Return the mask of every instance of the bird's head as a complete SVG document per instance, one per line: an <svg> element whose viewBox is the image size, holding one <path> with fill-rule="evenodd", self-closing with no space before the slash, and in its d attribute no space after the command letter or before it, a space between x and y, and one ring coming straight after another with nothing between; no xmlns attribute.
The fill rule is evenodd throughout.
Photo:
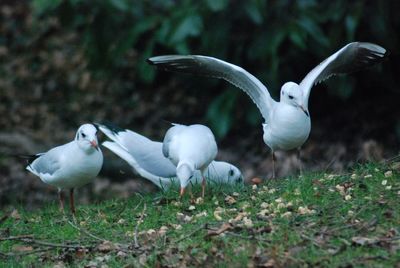
<svg viewBox="0 0 400 268"><path fill-rule="evenodd" d="M210 176L211 180L215 181L216 182L232 184L243 184L243 177L241 171L235 166L227 162L219 161L213 161L209 166L207 171L206 172L207 175Z"/></svg>
<svg viewBox="0 0 400 268"><path fill-rule="evenodd" d="M233 165L230 165L230 170L229 168L228 175L229 181L235 182L234 183L239 185L243 185L244 181L244 180L243 176L241 172L238 168Z"/></svg>
<svg viewBox="0 0 400 268"><path fill-rule="evenodd" d="M285 103L301 109L308 117L309 115L307 109L307 107L304 107L304 102L303 93L299 85L293 82L287 82L282 86L281 90L280 101L283 103Z"/></svg>
<svg viewBox="0 0 400 268"><path fill-rule="evenodd" d="M194 171L194 166L189 164L190 163L181 163L183 164L178 164L176 172L177 174L177 178L179 179L180 183L180 194L182 197L184 193L186 188L189 183L191 178L192 178Z"/></svg>
<svg viewBox="0 0 400 268"><path fill-rule="evenodd" d="M89 153L94 151L95 150L99 150L97 136L97 128L92 124L83 124L78 130L76 134L75 140L80 148Z"/></svg>

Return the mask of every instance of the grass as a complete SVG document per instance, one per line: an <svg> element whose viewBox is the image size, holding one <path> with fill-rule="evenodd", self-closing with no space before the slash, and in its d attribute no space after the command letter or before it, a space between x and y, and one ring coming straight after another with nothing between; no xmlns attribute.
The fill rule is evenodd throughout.
<svg viewBox="0 0 400 268"><path fill-rule="evenodd" d="M0 213L0 266L9 267L43 266L102 267L207 266L211 267L296 266L351 267L355 266L392 267L400 263L400 211L399 207L400 189L399 174L392 165L366 164L357 167L347 174L339 175L317 174L306 174L300 177L288 177L254 186L232 187L228 186L208 188L205 200L190 200L189 195L182 200L177 199L177 190L151 195L136 195L126 200L110 200L87 206L78 206L77 218L75 224L70 216L63 216L58 210L56 201L35 212L27 212L20 206L12 214ZM194 196L200 196L200 188L194 188Z"/></svg>

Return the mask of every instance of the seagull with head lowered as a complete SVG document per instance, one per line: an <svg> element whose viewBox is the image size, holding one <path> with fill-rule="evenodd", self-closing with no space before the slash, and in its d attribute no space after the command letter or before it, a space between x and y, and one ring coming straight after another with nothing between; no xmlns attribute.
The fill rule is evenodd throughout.
<svg viewBox="0 0 400 268"><path fill-rule="evenodd" d="M223 79L244 91L256 105L265 121L263 125L263 141L271 148L273 164L273 179L275 175L275 151L297 149L299 153L301 147L308 138L311 130L311 122L308 107L308 102L311 90L314 85L334 75L350 73L379 62L386 55L386 50L379 45L363 42L354 42L348 44L322 62L307 74L305 78L298 84L294 82L287 82L281 87L279 103L272 98L266 87L255 77L240 67L212 57L196 55L168 55L149 58L148 62L161 68L170 71L186 73Z"/></svg>
<svg viewBox="0 0 400 268"><path fill-rule="evenodd" d="M124 160L142 177L149 180L161 189L169 189L177 176L177 170L175 165L167 158L163 154L163 143L150 140L150 139L131 130L120 128L112 124L104 124L98 124L99 129L112 141L104 141L102 145L110 150ZM243 178L239 169L233 165L229 163L221 161L212 161L206 169L204 173L208 181L218 184L224 183L229 184L243 184ZM202 175L199 170L195 170L193 176L189 183L198 184L202 182Z"/></svg>
<svg viewBox="0 0 400 268"><path fill-rule="evenodd" d="M44 182L58 188L60 204L60 209L64 212L64 197L62 189L70 189L70 209L73 215L75 215L74 194L73 196L74 189L84 185L92 181L97 176L101 169L103 162L103 156L98 144L97 135L97 128L92 124L84 124L78 129L74 140L66 144L54 148L45 153L41 153L31 156L34 160L25 168L40 178Z"/></svg>
<svg viewBox="0 0 400 268"><path fill-rule="evenodd" d="M185 190L196 170L200 171L202 175L202 196L204 199L205 187L206 186L205 173L206 169L216 156L218 150L214 135L208 127L198 124L186 126L186 125L173 124L164 137L162 151L164 156L168 158L176 167L176 174L180 184L180 195L183 196Z"/></svg>

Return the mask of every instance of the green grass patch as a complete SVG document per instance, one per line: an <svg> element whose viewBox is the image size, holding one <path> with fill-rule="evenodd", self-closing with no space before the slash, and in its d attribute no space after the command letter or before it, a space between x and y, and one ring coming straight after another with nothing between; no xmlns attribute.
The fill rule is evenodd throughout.
<svg viewBox="0 0 400 268"><path fill-rule="evenodd" d="M86 206L78 205L76 222L68 215L59 213L56 201L40 210L29 212L18 206L13 212L0 212L0 266L11 267L43 266L47 267L60 266L114 267L195 266L226 267L279 266L312 266L351 267L355 266L388 267L394 266L400 262L400 211L399 207L400 191L399 174L393 166L379 164L366 164L357 167L346 175L310 173L303 176L270 180L257 186L217 186L207 188L205 200L191 199L188 195L180 201L176 190L150 195L137 195L125 200L110 200ZM200 188L193 188L194 197L200 196Z"/></svg>

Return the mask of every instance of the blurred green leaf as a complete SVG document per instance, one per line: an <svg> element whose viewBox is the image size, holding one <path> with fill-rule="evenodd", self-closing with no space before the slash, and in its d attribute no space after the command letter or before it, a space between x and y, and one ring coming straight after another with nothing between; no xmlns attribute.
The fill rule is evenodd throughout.
<svg viewBox="0 0 400 268"><path fill-rule="evenodd" d="M250 19L254 22L253 23L260 25L263 21L263 18L261 12L262 10L258 7L256 2L254 1L248 1L245 6L245 10Z"/></svg>
<svg viewBox="0 0 400 268"><path fill-rule="evenodd" d="M173 32L170 38L170 43L172 44L176 44L183 41L186 38L190 36L196 36L200 35L200 33L203 27L203 25L201 17L197 15L190 15L189 17L185 17Z"/></svg>
<svg viewBox="0 0 400 268"><path fill-rule="evenodd" d="M128 3L124 0L109 0L110 4L115 8L121 10L119 11L124 11L128 10Z"/></svg>
<svg viewBox="0 0 400 268"><path fill-rule="evenodd" d="M229 2L229 0L206 0L207 5L212 11L217 12L215 11L220 11L224 9L225 9Z"/></svg>
<svg viewBox="0 0 400 268"><path fill-rule="evenodd" d="M34 10L36 14L41 15L46 12L48 12L52 11L58 7L62 2L62 0L33 0L32 2L33 10Z"/></svg>
<svg viewBox="0 0 400 268"><path fill-rule="evenodd" d="M311 35L315 41L319 42L319 44L325 47L328 47L329 43L329 42L325 35L321 29L316 22L309 17L302 17L298 22L298 23L304 31Z"/></svg>
<svg viewBox="0 0 400 268"><path fill-rule="evenodd" d="M232 115L236 101L239 91L237 90L227 89L226 91L214 99L210 104L207 111L207 119L210 123L210 126L218 139L224 137L231 127L233 118L232 119Z"/></svg>
<svg viewBox="0 0 400 268"><path fill-rule="evenodd" d="M354 40L355 35L355 31L358 25L358 21L356 17L351 15L347 15L349 16L346 16L345 22L347 33L347 39L350 40Z"/></svg>
<svg viewBox="0 0 400 268"><path fill-rule="evenodd" d="M336 76L338 77L331 78L325 82L327 85L332 95L337 96L345 100L349 98L353 92L354 80L352 77L348 76Z"/></svg>
<svg viewBox="0 0 400 268"><path fill-rule="evenodd" d="M307 48L306 47L306 37L305 32L299 30L295 28L291 28L293 29L289 31L289 37L292 42L297 46L303 49Z"/></svg>

